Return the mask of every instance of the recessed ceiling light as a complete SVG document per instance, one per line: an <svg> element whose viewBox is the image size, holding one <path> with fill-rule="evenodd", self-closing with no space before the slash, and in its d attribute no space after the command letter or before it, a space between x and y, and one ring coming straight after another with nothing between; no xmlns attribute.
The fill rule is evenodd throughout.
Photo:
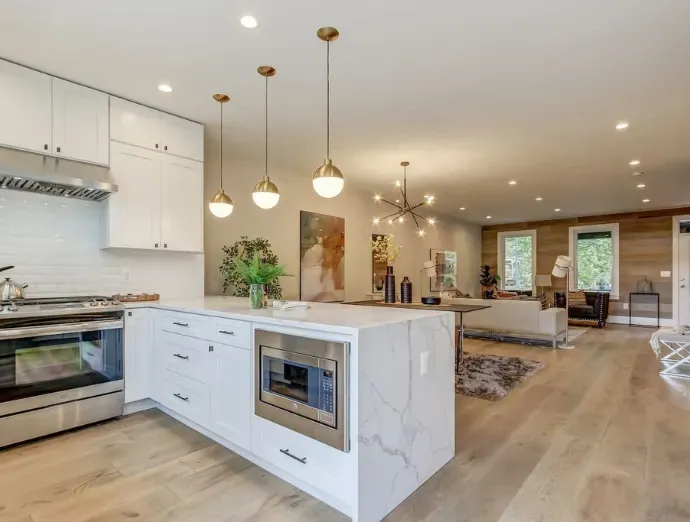
<svg viewBox="0 0 690 522"><path fill-rule="evenodd" d="M555 208L554 210L555 212L559 212L562 210L559 208Z"/></svg>
<svg viewBox="0 0 690 522"><path fill-rule="evenodd" d="M464 207L460 207L459 209L460 211L464 211L467 209Z"/></svg>
<svg viewBox="0 0 690 522"><path fill-rule="evenodd" d="M537 201L541 201L544 199L541 197L536 197L535 200Z"/></svg>
<svg viewBox="0 0 690 522"><path fill-rule="evenodd" d="M164 84L160 84L158 87L158 89L162 92L167 93L172 92L172 88L170 85Z"/></svg>
<svg viewBox="0 0 690 522"><path fill-rule="evenodd" d="M516 185L517 183L517 181L515 180L511 180L510 182L509 180L509 185Z"/></svg>
<svg viewBox="0 0 690 522"><path fill-rule="evenodd" d="M637 188L641 189L646 187L646 184L642 183L641 183L637 185Z"/></svg>
<svg viewBox="0 0 690 522"><path fill-rule="evenodd" d="M243 16L240 20L241 25L247 28L253 28L257 27L258 23L256 19L254 17L250 15L245 15L247 16Z"/></svg>
<svg viewBox="0 0 690 522"><path fill-rule="evenodd" d="M625 130L629 127L629 123L625 121L620 121L616 126L616 130L620 131Z"/></svg>
<svg viewBox="0 0 690 522"><path fill-rule="evenodd" d="M632 173L632 176L639 176L643 175L643 172L642 172L637 171Z"/></svg>
<svg viewBox="0 0 690 522"><path fill-rule="evenodd" d="M488 215L490 216L486 216L486 219L492 219L492 216Z"/></svg>
<svg viewBox="0 0 690 522"><path fill-rule="evenodd" d="M650 199L644 199L643 198L642 203L649 203L650 201Z"/></svg>
<svg viewBox="0 0 690 522"><path fill-rule="evenodd" d="M629 162L630 167L631 166L636 166L640 164L640 160L633 160Z"/></svg>

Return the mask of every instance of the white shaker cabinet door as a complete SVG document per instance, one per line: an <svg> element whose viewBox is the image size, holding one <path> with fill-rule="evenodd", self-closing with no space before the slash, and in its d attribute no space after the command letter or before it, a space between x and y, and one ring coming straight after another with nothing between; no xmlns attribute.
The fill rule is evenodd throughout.
<svg viewBox="0 0 690 522"><path fill-rule="evenodd" d="M194 252L203 252L203 163L161 154L161 233L162 249L167 250Z"/></svg>
<svg viewBox="0 0 690 522"><path fill-rule="evenodd" d="M211 399L210 430L242 448L249 450L250 446L251 394L251 351L226 345L215 343L211 355L211 370L212 374L211 389Z"/></svg>
<svg viewBox="0 0 690 522"><path fill-rule="evenodd" d="M162 113L150 108L111 96L110 101L110 139L120 142L157 151L162 150L161 141L161 117Z"/></svg>
<svg viewBox="0 0 690 522"><path fill-rule="evenodd" d="M154 374L153 364L154 358L151 317L151 309L136 309L125 312L124 351L125 403L129 403L151 397Z"/></svg>
<svg viewBox="0 0 690 522"><path fill-rule="evenodd" d="M161 143L163 152L199 161L204 161L203 125L164 113L162 113L162 132Z"/></svg>
<svg viewBox="0 0 690 522"><path fill-rule="evenodd" d="M161 166L159 153L124 144L112 142L111 147L111 164L110 171L112 180L118 187L118 191L108 198L108 236L105 247L117 248L135 248L156 250L160 248L160 188Z"/></svg>
<svg viewBox="0 0 690 522"><path fill-rule="evenodd" d="M7 62L0 60L0 145L23 149L36 152L51 153L53 148L51 121L52 108L51 77L47 75Z"/></svg>
<svg viewBox="0 0 690 522"><path fill-rule="evenodd" d="M109 98L107 94L62 80L53 77L53 153L58 156L76 160L99 164L108 165L109 161Z"/></svg>

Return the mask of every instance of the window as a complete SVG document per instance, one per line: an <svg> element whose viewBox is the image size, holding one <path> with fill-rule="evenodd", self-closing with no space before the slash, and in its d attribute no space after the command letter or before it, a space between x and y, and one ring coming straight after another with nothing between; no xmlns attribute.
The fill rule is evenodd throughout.
<svg viewBox="0 0 690 522"><path fill-rule="evenodd" d="M574 272L570 284L571 290L599 291L610 292L613 299L618 299L618 262L619 252L618 239L619 235L618 224L570 227L570 256L573 261Z"/></svg>
<svg viewBox="0 0 690 522"><path fill-rule="evenodd" d="M507 291L534 291L533 286L536 268L536 230L531 230L512 232L499 232L498 237L498 273L501 278L501 287Z"/></svg>

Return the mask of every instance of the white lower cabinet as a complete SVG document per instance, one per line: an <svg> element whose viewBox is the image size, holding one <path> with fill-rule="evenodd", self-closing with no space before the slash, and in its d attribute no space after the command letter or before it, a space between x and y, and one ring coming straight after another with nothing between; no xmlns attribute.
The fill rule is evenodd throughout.
<svg viewBox="0 0 690 522"><path fill-rule="evenodd" d="M124 329L124 375L125 387L124 391L125 403L129 403L151 397L153 391L151 386L154 375L154 354L152 334L152 323L151 319L152 311L148 309L134 309L125 312Z"/></svg>
<svg viewBox="0 0 690 522"><path fill-rule="evenodd" d="M209 386L160 367L157 373L157 379L158 401L173 411L208 429L209 409Z"/></svg>
<svg viewBox="0 0 690 522"><path fill-rule="evenodd" d="M251 397L251 350L215 343L210 355L211 377L211 408L209 429L215 433L240 447L249 450L250 446L250 420L252 408Z"/></svg>

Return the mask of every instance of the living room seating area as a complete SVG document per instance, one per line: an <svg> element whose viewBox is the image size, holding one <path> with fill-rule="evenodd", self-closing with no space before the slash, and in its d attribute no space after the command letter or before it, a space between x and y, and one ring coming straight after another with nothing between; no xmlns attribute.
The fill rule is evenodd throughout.
<svg viewBox="0 0 690 522"><path fill-rule="evenodd" d="M596 323L597 328L603 328L606 324L609 310L610 294L607 292L570 292L568 303L568 320L582 321ZM565 292L554 292L554 307L562 309L566 307L566 297Z"/></svg>

